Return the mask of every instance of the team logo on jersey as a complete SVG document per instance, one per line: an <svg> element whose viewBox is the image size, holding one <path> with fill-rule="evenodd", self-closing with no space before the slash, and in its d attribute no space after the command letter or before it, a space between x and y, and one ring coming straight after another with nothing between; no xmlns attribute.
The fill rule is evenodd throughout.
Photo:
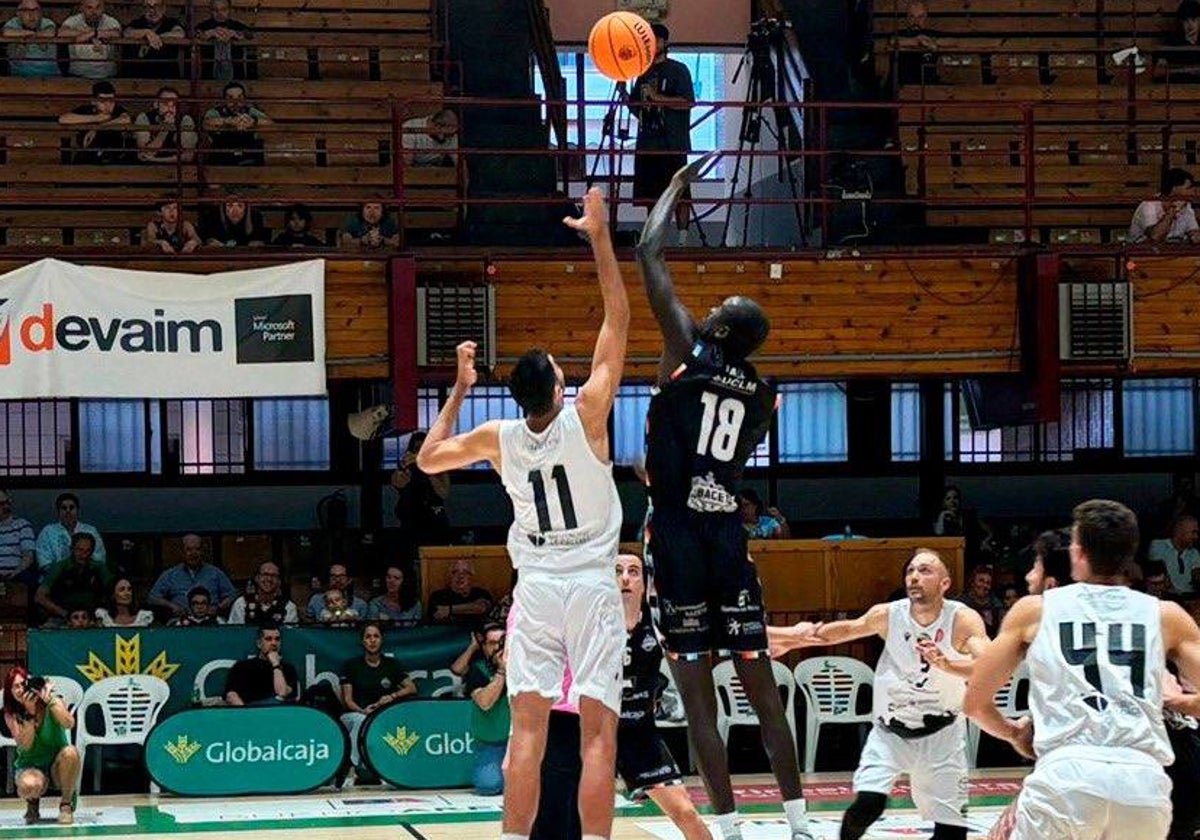
<svg viewBox="0 0 1200 840"><path fill-rule="evenodd" d="M749 592L746 588L739 591L737 598L737 607L744 609L749 606Z"/></svg>
<svg viewBox="0 0 1200 840"><path fill-rule="evenodd" d="M758 381L746 378L743 370L731 367L726 367L724 374L718 374L712 378L713 384L728 390L734 391L749 395L756 394L758 387Z"/></svg>
<svg viewBox="0 0 1200 840"><path fill-rule="evenodd" d="M944 640L945 634L944 629L940 628L936 632L934 639L934 643L940 644Z"/></svg>
<svg viewBox="0 0 1200 840"><path fill-rule="evenodd" d="M709 472L704 476L693 476L691 489L687 503L688 508L704 513L736 512L739 508L736 496L728 491L724 486L717 482L713 473Z"/></svg>
<svg viewBox="0 0 1200 840"><path fill-rule="evenodd" d="M643 637L640 645L643 651L648 652L652 651L656 647L657 643L653 637L649 635Z"/></svg>
<svg viewBox="0 0 1200 840"><path fill-rule="evenodd" d="M727 623L727 633L731 636L736 636L740 635L742 628L741 623L735 619L730 619Z"/></svg>

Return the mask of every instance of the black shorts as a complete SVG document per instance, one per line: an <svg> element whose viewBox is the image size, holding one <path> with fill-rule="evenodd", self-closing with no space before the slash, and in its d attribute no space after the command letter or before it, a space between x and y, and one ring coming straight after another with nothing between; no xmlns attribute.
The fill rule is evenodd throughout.
<svg viewBox="0 0 1200 840"><path fill-rule="evenodd" d="M688 157L686 153L658 153L635 156L633 196L636 201L655 202L668 187L675 172L687 165ZM684 195L684 199L690 197L690 186Z"/></svg>
<svg viewBox="0 0 1200 840"><path fill-rule="evenodd" d="M1171 797L1173 808L1173 817L1168 840L1190 840L1200 825L1200 802L1195 794L1197 784L1200 783L1200 732L1193 729L1176 729L1168 727L1167 731L1176 759L1174 763L1165 769L1173 784Z"/></svg>
<svg viewBox="0 0 1200 840"><path fill-rule="evenodd" d="M620 724L618 728L617 743L616 768L626 787L629 798L637 802L647 798L651 789L682 783L682 775L674 759L663 741L652 720Z"/></svg>
<svg viewBox="0 0 1200 840"><path fill-rule="evenodd" d="M766 654L768 647L761 586L754 563L748 555L747 538L739 513L701 513L687 509L681 511L654 509L646 519L644 556L649 589L653 588L658 604L656 625L665 650L672 656L685 658L711 652L753 655Z"/></svg>

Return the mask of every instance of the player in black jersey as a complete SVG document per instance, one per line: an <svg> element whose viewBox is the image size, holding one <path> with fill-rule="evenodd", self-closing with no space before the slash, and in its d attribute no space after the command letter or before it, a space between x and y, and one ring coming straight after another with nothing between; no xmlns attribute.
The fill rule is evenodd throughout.
<svg viewBox="0 0 1200 840"><path fill-rule="evenodd" d="M698 764L725 839L739 837L727 755L716 726L717 710L710 655L728 651L761 725L763 743L781 792L793 840L810 840L793 735L786 719L770 663L760 582L749 554L735 491L746 461L768 432L776 403L776 389L761 379L747 359L767 338L770 323L757 302L742 296L729 297L699 324L678 298L663 253L675 206L688 184L709 161L708 156L679 171L648 217L637 252L650 304L665 340L658 372L658 389L648 413L646 466L651 507L645 530L647 568L658 600L660 632L682 697Z"/></svg>

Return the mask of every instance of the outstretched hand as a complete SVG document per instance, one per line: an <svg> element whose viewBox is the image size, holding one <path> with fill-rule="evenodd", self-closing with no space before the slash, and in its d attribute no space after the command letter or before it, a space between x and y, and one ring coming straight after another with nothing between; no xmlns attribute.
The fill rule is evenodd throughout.
<svg viewBox="0 0 1200 840"><path fill-rule="evenodd" d="M563 221L565 225L587 237L593 239L607 228L608 222L608 212L604 194L599 188L593 187L585 194L583 215L578 218L566 217Z"/></svg>
<svg viewBox="0 0 1200 840"><path fill-rule="evenodd" d="M770 653L771 658L777 658L795 649L812 646L820 646L826 643L818 636L823 625L819 622L800 622L790 627L768 628L768 634Z"/></svg>

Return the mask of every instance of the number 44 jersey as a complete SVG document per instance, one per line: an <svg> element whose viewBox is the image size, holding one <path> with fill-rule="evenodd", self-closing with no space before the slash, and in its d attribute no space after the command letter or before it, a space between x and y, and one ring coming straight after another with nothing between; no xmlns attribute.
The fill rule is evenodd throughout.
<svg viewBox="0 0 1200 840"><path fill-rule="evenodd" d="M776 405L776 389L759 378L753 366L744 361L731 363L724 360L718 347L698 341L691 354L652 399L647 418L647 469L651 499L657 509L689 509L704 513L732 513L738 510L736 494L744 464L767 434Z"/></svg>
<svg viewBox="0 0 1200 840"><path fill-rule="evenodd" d="M1145 754L1165 766L1175 759L1164 724L1161 687L1165 666L1160 603L1156 598L1121 587L1079 583L1049 590L1043 595L1041 623L1026 656L1030 673L1030 708L1034 723L1035 750L1040 758L1059 747L1132 749Z"/></svg>
<svg viewBox="0 0 1200 840"><path fill-rule="evenodd" d="M507 545L514 568L565 571L601 569L610 576L619 545L622 511L610 464L601 461L594 455L575 406L566 404L547 428L535 434L523 420L502 421L500 428L501 478L514 507L514 521L510 528Z"/></svg>

